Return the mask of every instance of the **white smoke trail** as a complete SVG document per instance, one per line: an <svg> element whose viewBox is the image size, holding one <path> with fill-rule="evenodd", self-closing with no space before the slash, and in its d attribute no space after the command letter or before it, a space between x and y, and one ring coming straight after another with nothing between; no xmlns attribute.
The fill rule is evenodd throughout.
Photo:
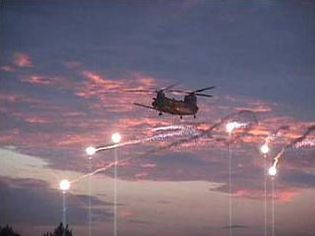
<svg viewBox="0 0 315 236"><path fill-rule="evenodd" d="M276 168L280 160L284 154L286 150L303 144L306 139L307 139L311 132L313 132L315 129L315 124L314 124L310 126L309 126L303 134L297 138L296 138L289 143L289 144L282 148L280 152L273 158L273 163L271 168L270 169L276 170Z"/></svg>
<svg viewBox="0 0 315 236"><path fill-rule="evenodd" d="M307 139L305 140L304 140L300 142L295 144L295 148L299 148L310 147L315 147L315 139Z"/></svg>
<svg viewBox="0 0 315 236"><path fill-rule="evenodd" d="M184 137L198 135L200 134L200 132L192 126L181 126L175 125L177 126L170 126L158 127L151 130L154 132L159 132L163 131L163 133L160 133L147 138L140 139L123 142L115 144L112 144L104 146L100 146L96 148L96 152L114 149L120 147L138 144L141 143L151 142L158 141L164 141L171 138L180 137Z"/></svg>
<svg viewBox="0 0 315 236"><path fill-rule="evenodd" d="M164 147L160 147L155 150L139 155L140 157L170 148L182 144L192 141L205 136L211 136L212 131L228 121L232 119L235 120L235 116L238 116L240 119L245 117L247 121L252 120L245 126L241 125L240 129L245 127L246 130L250 129L251 125L257 123L256 117L254 112L247 110L243 110L236 113L229 114L214 124L206 130L201 131L193 126L189 125L174 125L170 126L158 127L151 130L154 132L161 132L168 131L165 133L160 133L147 138L127 141L115 144L112 144L98 147L93 150L93 154L97 153L96 152L114 149L120 147L142 143L148 142L159 141L164 141L171 138L178 138L183 137L184 139L177 140L168 145ZM112 162L107 165L92 172L81 176L71 181L71 183L77 182L87 177L92 176L100 172L105 171L114 166L123 163L128 162L132 157L127 158L118 162ZM247 122L242 122L243 125Z"/></svg>
<svg viewBox="0 0 315 236"><path fill-rule="evenodd" d="M193 127L191 126L167 126L165 127L160 127L152 129L152 131L156 132L165 131L173 131L171 132L163 133L154 135L151 137L123 142L115 144L112 144L104 146L100 146L95 149L95 152L103 151L108 150L114 149L120 147L142 143L158 141L164 141L170 138L187 136L198 135L200 132ZM86 178L90 176L92 176L100 172L105 171L114 166L128 161L130 158L126 159L125 159L118 162L112 162L107 165L92 172L81 176L76 179L72 180L71 183L74 183Z"/></svg>
<svg viewBox="0 0 315 236"><path fill-rule="evenodd" d="M164 131L177 130L181 130L185 129L185 126L179 125L172 125L170 126L165 126L154 128L152 130L153 132Z"/></svg>
<svg viewBox="0 0 315 236"><path fill-rule="evenodd" d="M106 170L112 167L113 166L118 164L118 162L112 162L108 164L107 165L92 172L81 176L75 179L70 181L71 185L73 183L75 183L81 180L86 178L87 177L92 176L98 173Z"/></svg>

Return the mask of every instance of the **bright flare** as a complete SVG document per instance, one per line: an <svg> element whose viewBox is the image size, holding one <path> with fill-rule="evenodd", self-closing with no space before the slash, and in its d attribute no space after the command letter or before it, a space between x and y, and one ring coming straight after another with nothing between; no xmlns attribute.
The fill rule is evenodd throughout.
<svg viewBox="0 0 315 236"><path fill-rule="evenodd" d="M236 129L244 126L244 124L239 123L235 121L231 122L229 122L227 123L225 129L226 127L226 132L230 134Z"/></svg>
<svg viewBox="0 0 315 236"><path fill-rule="evenodd" d="M122 139L120 134L116 132L116 134L115 132L112 136L112 141L115 143L119 143L121 140Z"/></svg>
<svg viewBox="0 0 315 236"><path fill-rule="evenodd" d="M97 149L91 146L87 148L86 149L86 153L90 156L95 154L97 150L95 150Z"/></svg>
<svg viewBox="0 0 315 236"><path fill-rule="evenodd" d="M270 176L275 176L277 174L277 170L275 166L273 166L269 168L268 173Z"/></svg>
<svg viewBox="0 0 315 236"><path fill-rule="evenodd" d="M64 179L60 181L59 186L60 190L64 191L64 192L70 189L71 184L68 180Z"/></svg>
<svg viewBox="0 0 315 236"><path fill-rule="evenodd" d="M265 154L269 153L270 149L267 143L263 144L260 148L260 152L263 154Z"/></svg>
<svg viewBox="0 0 315 236"><path fill-rule="evenodd" d="M226 124L226 132L228 133L232 133L235 128L234 122L230 122Z"/></svg>

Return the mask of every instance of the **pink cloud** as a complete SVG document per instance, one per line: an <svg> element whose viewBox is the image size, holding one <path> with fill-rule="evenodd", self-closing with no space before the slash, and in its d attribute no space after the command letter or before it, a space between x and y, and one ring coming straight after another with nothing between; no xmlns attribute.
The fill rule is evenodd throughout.
<svg viewBox="0 0 315 236"><path fill-rule="evenodd" d="M276 113L276 104L250 99L233 97L223 98L223 101L215 100L199 100L201 110L197 120L189 119L181 121L178 117L167 115L160 117L153 111L134 107L131 103L138 102L150 105L152 95L146 95L134 93L126 93L125 90L130 88L137 89L147 89L157 87L157 81L152 77L138 73L131 74L123 78L116 78L112 79L107 76L88 70L79 73L86 80L72 81L68 78L56 78L43 75L31 75L22 79L22 81L36 85L55 85L65 88L65 85L72 92L77 95L77 99L85 100L83 104L94 110L91 117L86 107L72 107L68 104L60 105L50 102L21 95L1 94L0 99L7 102L7 107L1 107L2 111L13 117L27 122L29 126L45 127L54 131L50 133L39 131L35 133L22 131L17 135L10 133L0 135L0 143L5 144L12 144L34 150L39 146L48 147L54 151L64 150L71 151L79 155L84 155L83 150L88 145L99 145L110 142L110 133L115 129L125 131L124 139L131 140L153 136L152 129L158 126L165 126L180 122L192 122L199 130L206 130L223 114L231 113L231 106L234 110L249 109L265 114L260 124L250 131L250 135L238 140L233 146L233 152L236 156L241 155L242 148L248 144L256 146L261 143L268 134L283 123L289 125L293 128L283 136L279 143L283 145L287 139L297 137L301 128L307 124L287 117L279 117ZM203 173L197 169L192 170L190 166L187 170L183 168L175 171L171 170L159 169L156 164L144 163L137 163L136 167L132 165L133 171L127 172L131 178L152 178L152 172L162 172L156 179L200 179L207 178L207 172ZM224 142L215 142L209 137L205 137L173 148L170 152L179 152L184 153L217 149L224 150L225 146ZM294 197L294 193L280 194L278 198L288 202ZM37 114L32 114L33 110L18 110L21 104L25 104L32 108L36 108ZM126 155L137 152L131 152L141 146L133 146L128 149L122 148L122 153L127 149ZM167 143L156 141L154 144L150 143L141 145L159 147ZM212 133L222 137L227 136L221 128ZM253 197L253 193L239 192L235 195ZM85 167L78 162L72 167L80 170ZM116 121L110 115L114 112L120 113ZM196 159L200 161L203 157L196 153ZM149 173L145 172L140 168L145 168ZM209 155L203 159L208 161ZM216 159L215 155L210 158Z"/></svg>
<svg viewBox="0 0 315 236"><path fill-rule="evenodd" d="M272 199L274 197L275 200L281 203L288 203L294 201L297 196L301 194L301 190L297 189L293 189L287 186L283 185L282 186L278 186L278 188L273 197L269 191L268 190L267 197L268 199ZM243 188L236 191L232 194L236 197L254 199L263 199L265 195L263 190L253 189L251 189L249 185L248 188Z"/></svg>
<svg viewBox="0 0 315 236"><path fill-rule="evenodd" d="M149 175L148 174L147 172L142 172L135 174L136 179L137 178L141 178L140 179L145 177Z"/></svg>
<svg viewBox="0 0 315 236"><path fill-rule="evenodd" d="M279 202L284 203L288 203L293 201L300 193L301 192L296 191L290 191L286 190L288 191L282 191L277 194L276 198Z"/></svg>
<svg viewBox="0 0 315 236"><path fill-rule="evenodd" d="M32 60L30 56L24 53L18 53L14 54L14 59L13 63L15 66L23 68L28 67L33 67L33 65Z"/></svg>
<svg viewBox="0 0 315 236"><path fill-rule="evenodd" d="M154 168L156 167L156 164L148 163L144 163L146 164L142 164L141 167L144 168L151 168L149 169Z"/></svg>
<svg viewBox="0 0 315 236"><path fill-rule="evenodd" d="M129 210L122 210L119 215L121 215L119 216L123 219L127 219L131 218L135 216L135 213Z"/></svg>
<svg viewBox="0 0 315 236"><path fill-rule="evenodd" d="M52 84L52 81L46 77L37 75L33 75L25 77L21 80L21 81L29 83L35 85L48 85Z"/></svg>
<svg viewBox="0 0 315 236"><path fill-rule="evenodd" d="M91 81L92 85L97 85L106 89L109 90L121 89L123 85L123 82L118 80L118 81L111 80L99 74L89 71L83 71L82 74Z"/></svg>
<svg viewBox="0 0 315 236"><path fill-rule="evenodd" d="M144 102L145 98L150 98L151 95L145 96L139 96L139 94L125 91L131 88L134 89L149 89L153 87L157 87L156 84L155 79L149 76L143 75L136 73L128 75L128 78L119 78L111 79L104 75L87 70L80 73L86 80L82 82L75 85L75 94L80 97L84 99L96 99L90 104L91 109L96 110L102 110L106 109L107 112L115 113L116 112L129 112L134 109L133 102Z"/></svg>
<svg viewBox="0 0 315 236"><path fill-rule="evenodd" d="M43 104L43 101L38 99L33 98L29 96L22 94L16 95L18 94L14 94L7 92L2 92L0 95L0 102L4 102L7 103L7 106L3 106L1 107L6 107L11 109L8 109L12 111L13 107L10 105L16 104L14 105L21 104L27 104L36 105ZM11 103L13 104L10 104Z"/></svg>
<svg viewBox="0 0 315 236"><path fill-rule="evenodd" d="M15 68L11 66L7 66L9 65L5 66L2 66L0 69L1 71L8 72L15 72Z"/></svg>
<svg viewBox="0 0 315 236"><path fill-rule="evenodd" d="M30 116L31 117L26 117L25 120L26 121L29 123L36 124L42 124L49 123L50 121L42 117Z"/></svg>

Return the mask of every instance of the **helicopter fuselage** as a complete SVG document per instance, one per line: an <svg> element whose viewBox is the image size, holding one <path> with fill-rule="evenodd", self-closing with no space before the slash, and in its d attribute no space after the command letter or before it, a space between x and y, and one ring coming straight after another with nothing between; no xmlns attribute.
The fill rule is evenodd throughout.
<svg viewBox="0 0 315 236"><path fill-rule="evenodd" d="M138 103L134 103L134 105L154 110L159 112L159 115L166 113L174 115L178 115L181 117L187 115L191 115L196 119L196 114L199 109L197 105L197 96L208 97L212 97L212 95L203 93L202 92L207 90L214 89L215 86L208 87L191 91L186 91L175 89L177 90L169 89L175 85L172 85L165 88L159 90L155 90L156 94L156 98L153 98L152 106L150 106ZM170 98L165 95L165 91L178 93L181 94L186 94L183 100L177 100L174 98ZM135 90L142 92L144 90Z"/></svg>
<svg viewBox="0 0 315 236"><path fill-rule="evenodd" d="M196 98L195 98L191 101L188 99L186 97L190 97L188 96L187 95L184 100L185 101L179 100L177 100L173 98L169 98L165 96L161 97L157 96L157 98L154 98L152 104L153 108L157 110L158 111L175 115L181 115L179 116L188 115L195 115L198 111L198 107L196 103Z"/></svg>

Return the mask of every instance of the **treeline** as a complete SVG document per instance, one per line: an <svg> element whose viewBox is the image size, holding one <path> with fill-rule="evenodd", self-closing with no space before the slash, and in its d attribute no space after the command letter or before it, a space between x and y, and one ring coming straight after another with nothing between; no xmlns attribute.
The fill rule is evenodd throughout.
<svg viewBox="0 0 315 236"><path fill-rule="evenodd" d="M13 229L8 225L4 226L6 227L1 227L0 225L0 236L20 236L19 234L15 233Z"/></svg>
<svg viewBox="0 0 315 236"><path fill-rule="evenodd" d="M72 232L73 231L68 228L68 226L67 224L65 228L61 222L55 229L53 232L47 232L42 235L43 236L73 236ZM13 228L8 225L4 226L6 227L1 227L0 225L0 236L21 236L21 235L15 232L14 232Z"/></svg>

